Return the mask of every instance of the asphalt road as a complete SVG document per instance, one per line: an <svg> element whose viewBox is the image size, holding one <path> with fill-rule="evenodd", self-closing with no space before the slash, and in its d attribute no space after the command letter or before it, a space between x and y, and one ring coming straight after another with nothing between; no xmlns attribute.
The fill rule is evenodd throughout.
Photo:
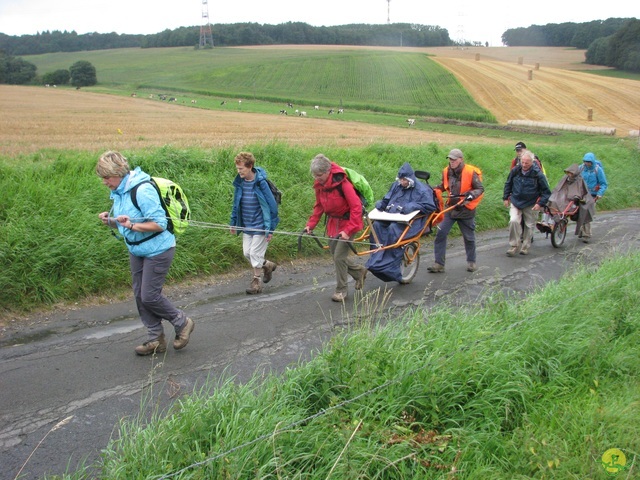
<svg viewBox="0 0 640 480"><path fill-rule="evenodd" d="M293 363L310 358L330 336L353 323L355 309L352 285L345 307L330 300L334 285L333 269L328 255L325 261L296 261L280 265L262 295L246 296L249 275L218 277L210 284L170 289L170 296L197 322L190 343L183 351L168 350L165 357L137 357L132 350L145 336L132 301L46 314L32 321L28 328L7 331L0 341L0 479L13 479L24 464L20 479L30 479L73 471L80 462L93 463L112 437L118 434L117 424L121 418L147 418L155 407L162 409L209 381L210 386L224 376L235 375L239 382L250 378L257 372L280 371ZM411 285L385 284L369 274L363 293L373 297L380 288L391 295L385 310L391 318L409 306L476 302L481 308L483 296L501 290L517 298L561 275L577 263L598 263L605 255L639 249L640 237L640 210L631 210L599 214L593 226L594 240L586 245L570 233L563 248L553 249L550 240L537 232L529 256L507 257L507 229L478 234L478 272L468 273L461 238L450 238L445 274L429 274L426 267L432 263L432 238L424 239L420 269ZM56 429L52 428L64 419L69 421Z"/></svg>

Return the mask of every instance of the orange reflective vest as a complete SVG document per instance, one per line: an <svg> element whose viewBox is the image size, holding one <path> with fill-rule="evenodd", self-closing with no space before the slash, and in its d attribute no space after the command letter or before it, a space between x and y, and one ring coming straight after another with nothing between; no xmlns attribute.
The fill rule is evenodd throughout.
<svg viewBox="0 0 640 480"><path fill-rule="evenodd" d="M473 174L476 173L482 182L482 173L480 169L474 166L465 164L461 173L460 192L460 195L473 189L472 182L473 184ZM468 210L474 210L480 202L484 194L483 192L481 195L464 205ZM443 186L446 191L449 191L449 180L447 175L449 167L445 167L443 171Z"/></svg>

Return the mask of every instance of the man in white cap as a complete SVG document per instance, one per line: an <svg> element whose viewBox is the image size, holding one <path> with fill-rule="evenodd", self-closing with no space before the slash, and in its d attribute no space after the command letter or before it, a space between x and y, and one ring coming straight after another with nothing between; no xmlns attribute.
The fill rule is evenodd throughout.
<svg viewBox="0 0 640 480"><path fill-rule="evenodd" d="M476 271L475 216L476 207L481 201L484 190L482 183L482 172L475 166L465 165L462 150L452 148L447 157L449 164L444 168L442 176L442 183L433 189L449 193L446 207L461 203L452 210L446 213L442 221L438 226L434 247L435 263L427 269L431 273L444 273L447 237L454 223L458 224L463 237L467 261L467 271L472 272Z"/></svg>

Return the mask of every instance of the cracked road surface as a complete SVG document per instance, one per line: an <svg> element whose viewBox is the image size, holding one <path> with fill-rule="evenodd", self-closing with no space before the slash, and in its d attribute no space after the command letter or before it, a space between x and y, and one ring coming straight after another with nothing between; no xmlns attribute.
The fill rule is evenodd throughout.
<svg viewBox="0 0 640 480"><path fill-rule="evenodd" d="M281 372L288 366L310 358L334 334L354 322L353 283L345 306L330 301L335 281L329 256L318 261L281 263L262 295L248 296L244 293L249 277L245 275L215 280L210 284L169 290L169 296L194 319L197 325L187 348L178 352L171 348L159 358L135 356L133 349L145 336L132 300L46 315L35 327L7 334L0 343L0 478L13 479L24 464L20 479L33 479L75 470L79 462L94 463L110 439L118 434L117 424L121 418L148 418L158 408L161 412L182 396L233 375L239 381L247 381L257 372ZM559 277L577 263L596 263L608 254L638 250L640 235L640 209L598 214L593 226L594 240L586 245L574 236L572 223L564 247L556 250L545 236L537 232L529 256L506 257L508 246L506 229L478 234L478 272L466 272L466 261L460 237L450 238L445 274L429 274L426 267L432 263L432 237L423 241L421 265L411 285L385 284L369 274L364 292L373 297L379 288L389 293L384 318L393 318L409 306L432 306L441 302L482 304L482 297L500 290L516 297ZM66 424L51 432L53 427L67 417L72 417Z"/></svg>

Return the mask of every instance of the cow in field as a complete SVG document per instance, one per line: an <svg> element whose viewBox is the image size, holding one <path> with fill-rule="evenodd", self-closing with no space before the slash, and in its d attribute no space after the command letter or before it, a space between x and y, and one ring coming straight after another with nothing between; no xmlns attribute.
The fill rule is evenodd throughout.
<svg viewBox="0 0 640 480"><path fill-rule="evenodd" d="M300 116L306 117L307 116L307 112L305 111L300 111L299 113L299 117Z"/></svg>
<svg viewBox="0 0 640 480"><path fill-rule="evenodd" d="M281 115L288 115L287 111L283 109L281 109L280 112Z"/></svg>
<svg viewBox="0 0 640 480"><path fill-rule="evenodd" d="M344 113L344 109L343 108L339 108L337 113L339 114L343 114Z"/></svg>
<svg viewBox="0 0 640 480"><path fill-rule="evenodd" d="M411 119L407 119L406 121L409 125L410 126L416 125L415 124L415 119L409 118Z"/></svg>
<svg viewBox="0 0 640 480"><path fill-rule="evenodd" d="M330 109L328 112L329 116L330 115L334 113L334 109Z"/></svg>

